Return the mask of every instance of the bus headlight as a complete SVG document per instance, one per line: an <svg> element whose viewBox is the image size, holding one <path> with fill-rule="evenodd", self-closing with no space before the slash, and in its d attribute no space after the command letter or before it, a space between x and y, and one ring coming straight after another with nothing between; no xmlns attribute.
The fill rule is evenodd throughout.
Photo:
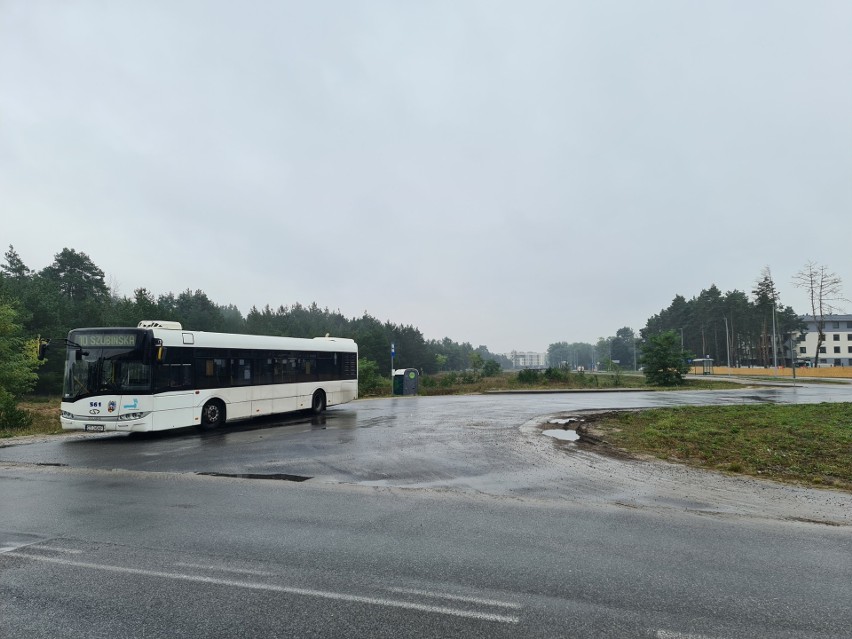
<svg viewBox="0 0 852 639"><path fill-rule="evenodd" d="M133 412L131 413L126 413L119 416L118 419L120 421L127 421L144 418L148 413L146 412Z"/></svg>
<svg viewBox="0 0 852 639"><path fill-rule="evenodd" d="M60 411L60 416L61 418L72 419L74 418L73 414L67 411L63 410Z"/></svg>

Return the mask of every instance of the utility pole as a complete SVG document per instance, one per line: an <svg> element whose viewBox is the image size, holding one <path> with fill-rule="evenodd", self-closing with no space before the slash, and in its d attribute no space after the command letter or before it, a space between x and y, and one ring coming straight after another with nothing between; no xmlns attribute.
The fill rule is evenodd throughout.
<svg viewBox="0 0 852 639"><path fill-rule="evenodd" d="M790 345L791 359L792 377L795 383L796 377L796 354L794 350L793 333L791 329L790 334Z"/></svg>
<svg viewBox="0 0 852 639"><path fill-rule="evenodd" d="M723 315L724 323L725 321L726 341L727 365L729 369L731 367L730 352L730 343L728 331L728 326L727 317Z"/></svg>
<svg viewBox="0 0 852 639"><path fill-rule="evenodd" d="M776 331L775 310L775 303L773 299L772 326L772 339L773 359L774 373L777 377L778 374L777 353Z"/></svg>

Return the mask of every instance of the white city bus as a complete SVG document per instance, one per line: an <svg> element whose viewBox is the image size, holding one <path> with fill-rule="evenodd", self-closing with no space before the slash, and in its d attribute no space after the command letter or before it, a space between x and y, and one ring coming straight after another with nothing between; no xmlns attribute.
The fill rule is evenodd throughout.
<svg viewBox="0 0 852 639"><path fill-rule="evenodd" d="M84 328L72 330L68 335L60 421L63 429L94 431L152 431L193 426L211 429L230 421L305 409L320 413L327 407L357 399L357 344L351 339L326 336L310 339L187 331L177 322L143 321L135 328Z"/></svg>

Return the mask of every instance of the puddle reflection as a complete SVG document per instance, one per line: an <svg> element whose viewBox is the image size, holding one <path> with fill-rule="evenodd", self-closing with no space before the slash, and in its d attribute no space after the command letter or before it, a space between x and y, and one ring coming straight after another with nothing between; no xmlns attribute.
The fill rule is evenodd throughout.
<svg viewBox="0 0 852 639"><path fill-rule="evenodd" d="M579 440L579 435L573 430L552 429L543 431L542 434L553 438L565 441L575 441Z"/></svg>

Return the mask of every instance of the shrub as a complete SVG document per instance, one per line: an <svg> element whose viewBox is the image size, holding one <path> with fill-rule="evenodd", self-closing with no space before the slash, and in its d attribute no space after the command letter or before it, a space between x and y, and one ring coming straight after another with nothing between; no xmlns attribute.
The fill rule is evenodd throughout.
<svg viewBox="0 0 852 639"><path fill-rule="evenodd" d="M450 372L443 376L440 380L440 386L445 388L453 386L458 383L458 376L456 372Z"/></svg>
<svg viewBox="0 0 852 639"><path fill-rule="evenodd" d="M534 384L539 382L540 376L540 371L533 369L524 369L518 372L517 378L519 383L530 384Z"/></svg>
<svg viewBox="0 0 852 639"><path fill-rule="evenodd" d="M553 382L561 382L569 379L570 373L558 368L554 368L550 367L545 370L543 374L544 378L548 381Z"/></svg>
<svg viewBox="0 0 852 639"><path fill-rule="evenodd" d="M28 428L32 423L32 416L27 412L18 408L14 397L9 393L0 388L0 430L18 430Z"/></svg>
<svg viewBox="0 0 852 639"><path fill-rule="evenodd" d="M481 373L483 377L492 377L500 374L502 369L499 363L494 360L489 360L484 363Z"/></svg>
<svg viewBox="0 0 852 639"><path fill-rule="evenodd" d="M379 373L378 364L374 361L366 359L359 359L358 392L360 397L389 393L390 389L390 385L387 379L382 377Z"/></svg>

